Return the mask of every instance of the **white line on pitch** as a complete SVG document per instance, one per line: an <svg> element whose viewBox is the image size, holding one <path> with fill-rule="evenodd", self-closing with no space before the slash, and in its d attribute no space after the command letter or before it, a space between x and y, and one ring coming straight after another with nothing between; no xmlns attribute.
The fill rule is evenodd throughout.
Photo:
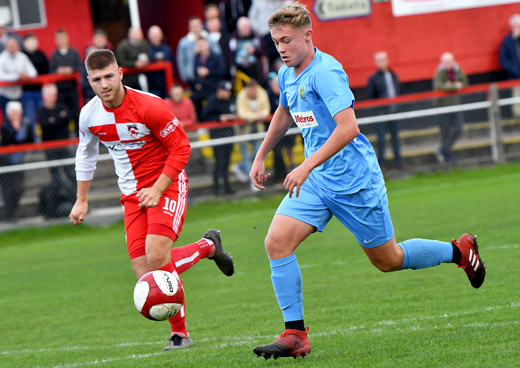
<svg viewBox="0 0 520 368"><path fill-rule="evenodd" d="M407 330L414 330L425 329L417 325L413 326L398 327L397 325L406 323L448 318L479 313L485 311L491 311L509 308L516 308L520 307L520 302L503 305L496 305L470 311L463 311L450 313L434 316L424 316L409 318L404 318L396 321L390 320L384 320L378 321L369 325L352 326L341 329L312 333L311 336L323 336L342 335L357 332L368 332L373 333L382 331L385 328L394 328L402 331ZM103 349L111 349L121 347L149 345L157 345L163 342L136 342L134 343L121 343L112 345L96 347L92 346L74 346L55 348L29 349L24 349L13 351L6 351L0 352L0 355L8 355L26 353L33 353L53 351L67 351L80 350ZM274 336L267 336L258 335L254 336L232 337L217 337L203 338L196 341L200 343L218 340L228 340L229 342L217 345L216 348L239 345L260 339L267 339ZM88 365L95 365L125 359L142 359L162 353L150 353L118 358L112 358L54 366L56 368L70 368ZM519 321L508 321L494 323L482 322L488 327L510 325L518 325ZM463 327L481 327L473 324L464 325ZM452 326L449 322L447 325Z"/></svg>

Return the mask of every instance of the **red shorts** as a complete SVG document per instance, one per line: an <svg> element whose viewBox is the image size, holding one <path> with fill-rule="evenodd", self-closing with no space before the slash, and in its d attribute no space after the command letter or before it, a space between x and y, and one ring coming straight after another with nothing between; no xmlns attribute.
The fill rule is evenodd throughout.
<svg viewBox="0 0 520 368"><path fill-rule="evenodd" d="M161 197L158 205L153 208L143 208L139 207L139 202L135 194L123 196L121 200L124 210L124 218L126 237L126 241L129 255L131 259L146 255L145 245L146 243L146 235L151 234L166 236L175 241L180 233L183 225L187 206L188 180L184 173L179 176L179 180L174 181Z"/></svg>

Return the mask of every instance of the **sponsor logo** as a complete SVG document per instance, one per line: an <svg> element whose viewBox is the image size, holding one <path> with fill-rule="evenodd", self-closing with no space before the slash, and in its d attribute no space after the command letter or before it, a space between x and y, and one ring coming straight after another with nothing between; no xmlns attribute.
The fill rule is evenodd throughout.
<svg viewBox="0 0 520 368"><path fill-rule="evenodd" d="M296 124L301 128L308 128L318 126L317 120L316 119L312 111L308 111L304 112L301 112L291 113Z"/></svg>
<svg viewBox="0 0 520 368"><path fill-rule="evenodd" d="M136 124L130 124L132 125L128 125L127 128L130 135L131 136L134 138L137 138L138 136L138 128Z"/></svg>
<svg viewBox="0 0 520 368"><path fill-rule="evenodd" d="M171 293L175 292L174 291L173 285L168 275L167 274L163 274L163 277L168 286L169 292Z"/></svg>
<svg viewBox="0 0 520 368"><path fill-rule="evenodd" d="M168 123L164 129L160 132L160 136L164 138L165 137L174 131L179 124L179 122L176 117L173 120Z"/></svg>
<svg viewBox="0 0 520 368"><path fill-rule="evenodd" d="M105 144L106 147L111 150L118 151L124 151L138 149L142 148L146 143L145 141L139 141L135 142L120 143L114 144Z"/></svg>

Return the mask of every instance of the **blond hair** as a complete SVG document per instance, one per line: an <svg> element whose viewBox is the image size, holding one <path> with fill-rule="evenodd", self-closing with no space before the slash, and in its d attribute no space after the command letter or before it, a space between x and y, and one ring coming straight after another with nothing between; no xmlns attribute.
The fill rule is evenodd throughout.
<svg viewBox="0 0 520 368"><path fill-rule="evenodd" d="M270 29L280 26L289 25L295 28L303 28L305 27L312 28L312 25L310 16L310 12L307 10L305 5L296 2L291 4L286 5L275 11L270 17L267 22Z"/></svg>

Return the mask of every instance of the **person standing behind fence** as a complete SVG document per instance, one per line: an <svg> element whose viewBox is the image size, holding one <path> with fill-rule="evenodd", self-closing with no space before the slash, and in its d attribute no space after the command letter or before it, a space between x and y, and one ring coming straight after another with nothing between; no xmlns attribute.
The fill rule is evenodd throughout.
<svg viewBox="0 0 520 368"><path fill-rule="evenodd" d="M142 30L140 27L130 27L127 34L127 38L120 41L116 48L115 52L118 64L121 66L131 68L144 68L149 64L150 60L148 43L144 38ZM123 77L123 83L127 86L136 89L144 89L139 80L140 75L136 73L125 73Z"/></svg>
<svg viewBox="0 0 520 368"><path fill-rule="evenodd" d="M181 80L186 83L191 83L195 76L195 67L194 69L196 44L198 39L203 38L209 39L211 49L213 53L221 53L219 45L211 40L207 32L203 28L201 19L197 17L191 17L188 22L188 32L179 42L177 46L177 53L176 57L178 74Z"/></svg>
<svg viewBox="0 0 520 368"><path fill-rule="evenodd" d="M256 80L252 79L246 85L244 89L240 91L237 97L237 115L239 119L244 119L246 124L235 126L235 130L238 135L257 133L265 131L265 126L266 120L269 116L271 111L268 94L266 90L260 86ZM260 139L255 139L245 142L240 142L239 144L242 160L237 168L247 175L250 171L252 162L260 146ZM256 189L251 182L251 191ZM252 148L252 152L250 152L249 145L250 141Z"/></svg>
<svg viewBox="0 0 520 368"><path fill-rule="evenodd" d="M40 125L42 132L42 141L60 140L70 138L69 122L71 118L71 114L65 105L58 102L58 90L55 84L47 84L42 89L42 93L43 105L37 111L37 119ZM76 177L75 171L73 165L63 166L65 176L63 177L60 172L60 167L51 167L50 170L54 184L65 185L71 187L75 187ZM61 147L47 150L46 149L45 153L48 160L54 160L67 158L71 157L70 150L66 147Z"/></svg>
<svg viewBox="0 0 520 368"><path fill-rule="evenodd" d="M149 28L148 33L149 48L150 60L152 63L157 62L169 62L172 66L172 70L173 72L174 60L173 51L164 41L164 34L161 28L156 25L154 25ZM162 70L147 73L149 91L154 94L162 98L167 96L165 72Z"/></svg>
<svg viewBox="0 0 520 368"><path fill-rule="evenodd" d="M21 102L17 101L9 101L6 106L6 118L1 127L1 137L0 146L16 145L30 142L30 134L28 122L23 120L23 108ZM2 219L7 222L14 222L18 219L16 214L23 191L24 174L22 170L10 173L0 174L0 183L4 205ZM23 158L23 153L14 153L12 154L0 155L0 166L16 165L21 163Z"/></svg>
<svg viewBox="0 0 520 368"><path fill-rule="evenodd" d="M389 68L388 54L384 51L381 51L374 54L374 60L377 71L369 77L366 92L367 99L393 98L400 94L400 84L396 73ZM386 167L385 158L386 133L389 132L390 134L394 156L394 160L396 168L403 168L402 155L401 157L399 135L400 125L400 121L388 121L376 124L377 138L377 150L379 166L383 169ZM383 115L397 112L397 108L395 104L381 106L378 115Z"/></svg>
<svg viewBox="0 0 520 368"><path fill-rule="evenodd" d="M499 59L500 64L507 73L508 79L514 80L515 79L520 79L520 14L513 14L509 20L510 32L503 40L500 48ZM520 116L520 103L512 106L514 116ZM520 97L520 87L513 87L512 92L514 97Z"/></svg>
<svg viewBox="0 0 520 368"><path fill-rule="evenodd" d="M17 39L13 37L9 37L5 45L5 49L0 54L0 81L7 82L21 82L37 76L37 71L27 56L20 51L20 45ZM23 94L23 89L22 85L10 86L0 87L0 106L3 116L6 117L6 106L9 101L21 101ZM31 129L30 135L32 140L35 138L34 129Z"/></svg>
<svg viewBox="0 0 520 368"><path fill-rule="evenodd" d="M221 79L222 80L225 73L224 64L221 54L212 51L208 39L199 38L196 43L194 66L194 77L190 84L192 91L191 98L195 107L199 119L204 104L205 104L208 97L216 92L217 85Z"/></svg>
<svg viewBox="0 0 520 368"><path fill-rule="evenodd" d="M444 114L439 117L439 123L441 139L441 144L435 155L439 163L452 165L455 164L455 157L452 150L455 143L461 135L463 130L462 114L458 112ZM469 85L468 77L456 62L454 56L449 52L444 52L440 58L440 64L436 71L433 83L433 90L449 92L456 92ZM442 97L437 100L438 106L447 106L459 104L460 99L457 95L453 96Z"/></svg>
<svg viewBox="0 0 520 368"><path fill-rule="evenodd" d="M50 69L51 73L57 73L65 76L69 76L76 72L80 72L83 66L79 52L74 48L70 46L68 32L63 29L58 29L55 34L55 39L57 48L51 56L50 63ZM67 106L71 114L72 119L74 122L75 131L78 132L79 110L79 96L75 79L56 83L58 90L58 98L60 102Z"/></svg>
<svg viewBox="0 0 520 368"><path fill-rule="evenodd" d="M39 48L39 42L37 37L31 33L27 33L23 39L23 53L26 54L33 65L36 69L38 75L49 74L49 65L47 57ZM36 111L42 104L41 84L29 84L23 86L23 95L22 100L25 116L28 118L34 130L36 119Z"/></svg>
<svg viewBox="0 0 520 368"><path fill-rule="evenodd" d="M209 97L207 103L202 111L201 117L202 121L217 121L221 123L225 123L236 118L236 102L233 94L231 81L219 81L217 88L216 93ZM229 183L228 167L229 167L233 144L229 143L215 146L213 148L215 163L213 170L213 193L219 196L221 187L219 179L222 179L223 189L224 194L233 194L234 192ZM222 128L210 129L210 138L215 139L233 136L234 132L233 127L226 127Z"/></svg>
<svg viewBox="0 0 520 368"><path fill-rule="evenodd" d="M170 109L174 114L180 122L185 129L196 124L197 123L197 119L193 103L190 98L186 97L184 93L184 89L181 84L176 84L170 89L169 97L165 99L165 101Z"/></svg>

